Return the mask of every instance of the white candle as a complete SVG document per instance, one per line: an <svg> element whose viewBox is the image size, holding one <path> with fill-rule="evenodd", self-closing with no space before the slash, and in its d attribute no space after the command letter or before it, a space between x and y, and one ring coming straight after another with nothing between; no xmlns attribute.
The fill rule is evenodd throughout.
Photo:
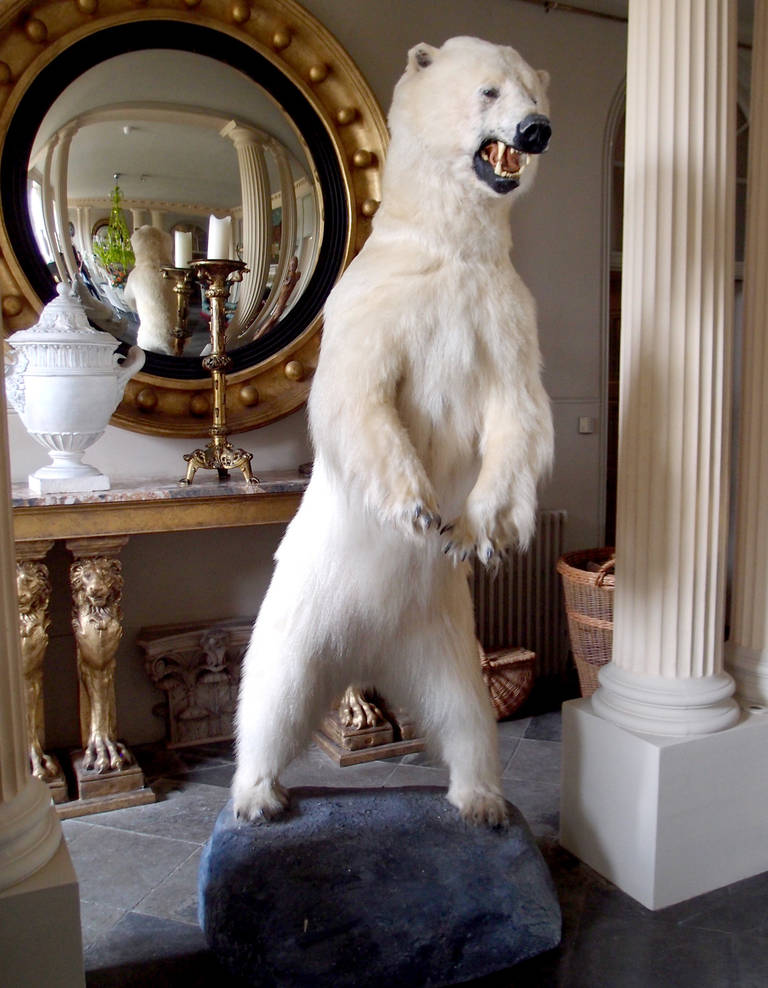
<svg viewBox="0 0 768 988"><path fill-rule="evenodd" d="M188 266L192 259L192 232L175 231L174 238L174 263L177 268L182 268Z"/></svg>
<svg viewBox="0 0 768 988"><path fill-rule="evenodd" d="M209 222L207 259L221 260L230 258L232 242L232 224L231 217L218 218L211 214Z"/></svg>

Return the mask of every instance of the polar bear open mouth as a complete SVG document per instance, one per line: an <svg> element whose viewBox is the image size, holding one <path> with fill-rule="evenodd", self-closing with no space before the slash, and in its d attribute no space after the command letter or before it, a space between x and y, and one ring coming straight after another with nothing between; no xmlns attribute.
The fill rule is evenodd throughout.
<svg viewBox="0 0 768 988"><path fill-rule="evenodd" d="M523 172L529 161L529 154L517 150L513 147L498 139L491 139L485 141L474 155L474 169L477 175L497 192L504 193L518 187Z"/></svg>

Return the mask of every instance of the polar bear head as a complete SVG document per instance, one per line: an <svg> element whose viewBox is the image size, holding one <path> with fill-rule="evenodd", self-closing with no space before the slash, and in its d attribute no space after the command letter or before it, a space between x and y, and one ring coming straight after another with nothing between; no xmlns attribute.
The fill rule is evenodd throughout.
<svg viewBox="0 0 768 988"><path fill-rule="evenodd" d="M551 132L546 92L550 76L546 72L533 70L515 49L468 37L455 37L438 48L422 43L410 49L406 71L396 85L389 116L392 139L389 156L394 170L403 169L403 179L412 181L426 169L437 181L460 184L465 195L495 198L530 186L535 171L536 157L547 149Z"/></svg>

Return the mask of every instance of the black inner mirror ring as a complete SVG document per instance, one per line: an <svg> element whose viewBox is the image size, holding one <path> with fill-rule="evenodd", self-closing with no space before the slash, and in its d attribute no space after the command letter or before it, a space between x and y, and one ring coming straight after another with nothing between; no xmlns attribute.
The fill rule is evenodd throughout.
<svg viewBox="0 0 768 988"><path fill-rule="evenodd" d="M48 109L65 88L86 70L113 56L152 47L194 52L216 59L247 75L273 97L293 121L311 152L323 196L324 230L317 263L311 279L295 305L267 336L230 352L234 372L251 368L277 353L300 334L318 314L343 265L349 219L344 187L334 146L323 123L304 95L278 67L245 43L206 26L149 18L103 29L69 46L38 74L24 94L10 122L0 164L3 215L11 242L33 289L45 303L55 296L55 284L35 242L27 201L27 168L35 137ZM172 357L148 351L144 372L161 377L183 379L207 379L199 357Z"/></svg>

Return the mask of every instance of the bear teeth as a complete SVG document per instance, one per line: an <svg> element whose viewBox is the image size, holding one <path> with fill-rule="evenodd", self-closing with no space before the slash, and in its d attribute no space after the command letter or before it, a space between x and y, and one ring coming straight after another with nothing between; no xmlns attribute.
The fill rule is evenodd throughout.
<svg viewBox="0 0 768 988"><path fill-rule="evenodd" d="M520 153L500 140L488 142L481 150L481 157L491 165L496 176L507 179L518 179L528 163L529 155Z"/></svg>

